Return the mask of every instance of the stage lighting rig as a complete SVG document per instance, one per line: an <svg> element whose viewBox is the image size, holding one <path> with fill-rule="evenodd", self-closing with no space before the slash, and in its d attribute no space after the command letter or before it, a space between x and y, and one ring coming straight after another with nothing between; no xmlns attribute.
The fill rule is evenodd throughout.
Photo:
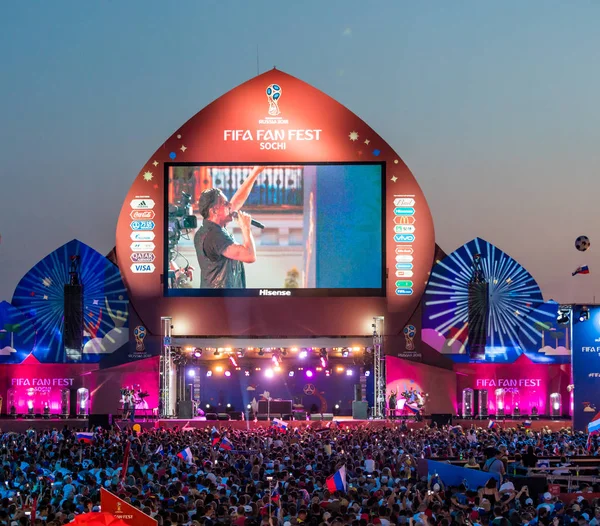
<svg viewBox="0 0 600 526"><path fill-rule="evenodd" d="M321 364L323 368L327 368L328 362L328 358L327 349L325 348L321 348L319 354Z"/></svg>
<svg viewBox="0 0 600 526"><path fill-rule="evenodd" d="M350 353L350 349L348 348L344 348L342 351L342 356L343 358L347 358L348 357Z"/></svg>
<svg viewBox="0 0 600 526"><path fill-rule="evenodd" d="M196 348L193 352L193 357L197 359L201 358L202 356L202 349L200 349Z"/></svg>

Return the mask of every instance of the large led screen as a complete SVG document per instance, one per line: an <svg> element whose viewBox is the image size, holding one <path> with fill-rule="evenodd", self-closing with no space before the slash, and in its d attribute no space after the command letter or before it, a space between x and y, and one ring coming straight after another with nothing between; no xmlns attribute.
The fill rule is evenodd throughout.
<svg viewBox="0 0 600 526"><path fill-rule="evenodd" d="M170 163L165 166L165 273L165 294L170 296L384 296L383 202L384 170L382 163L275 165L219 165Z"/></svg>

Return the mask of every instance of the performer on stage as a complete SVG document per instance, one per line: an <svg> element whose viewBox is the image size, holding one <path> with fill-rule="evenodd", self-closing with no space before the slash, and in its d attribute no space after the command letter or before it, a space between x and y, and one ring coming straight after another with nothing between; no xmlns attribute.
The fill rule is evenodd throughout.
<svg viewBox="0 0 600 526"><path fill-rule="evenodd" d="M397 395L396 391L392 390L388 401L389 415L391 419L395 419L396 417L397 399Z"/></svg>
<svg viewBox="0 0 600 526"><path fill-rule="evenodd" d="M251 229L251 216L240 211L247 199L258 176L264 168L257 165L228 202L226 195L219 189L215 188L205 190L201 195L199 201L199 207L203 220L202 225L195 234L194 243L201 272L200 288L226 289L231 288L246 288L244 263L254 263L256 259L255 243ZM232 235L225 227L233 218L237 214L237 220L241 230L243 238L243 244L236 243Z"/></svg>

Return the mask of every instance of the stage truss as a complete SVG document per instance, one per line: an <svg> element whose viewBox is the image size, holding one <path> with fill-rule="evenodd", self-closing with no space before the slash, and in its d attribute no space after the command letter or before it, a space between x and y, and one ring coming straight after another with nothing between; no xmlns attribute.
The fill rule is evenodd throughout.
<svg viewBox="0 0 600 526"><path fill-rule="evenodd" d="M386 389L385 366L385 355L383 347L383 340L384 318L381 316L373 318L373 350L374 384L374 405L372 415L374 419L384 419L386 416Z"/></svg>
<svg viewBox="0 0 600 526"><path fill-rule="evenodd" d="M174 414L173 409L175 406L174 393L172 392L171 385L174 374L172 351L172 317L162 317L161 320L163 341L162 341L160 361L160 375L159 384L160 394L159 413L161 418L170 418Z"/></svg>

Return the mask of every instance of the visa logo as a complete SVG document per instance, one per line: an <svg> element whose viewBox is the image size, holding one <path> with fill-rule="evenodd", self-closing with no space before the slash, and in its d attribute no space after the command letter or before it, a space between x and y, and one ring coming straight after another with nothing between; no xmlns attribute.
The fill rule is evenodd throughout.
<svg viewBox="0 0 600 526"><path fill-rule="evenodd" d="M153 264L147 264L140 263L136 264L133 264L131 267L132 272L137 273L153 273L155 269L155 265Z"/></svg>

